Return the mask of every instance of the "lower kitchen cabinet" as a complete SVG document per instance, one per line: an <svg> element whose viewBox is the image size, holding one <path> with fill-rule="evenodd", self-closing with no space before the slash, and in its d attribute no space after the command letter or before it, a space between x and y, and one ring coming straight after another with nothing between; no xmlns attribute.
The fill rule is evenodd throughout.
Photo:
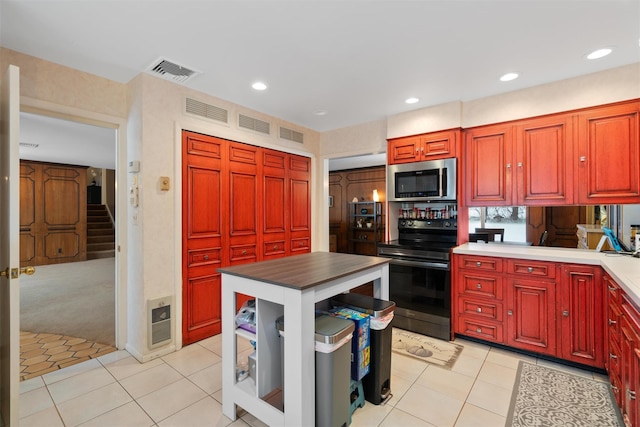
<svg viewBox="0 0 640 427"><path fill-rule="evenodd" d="M601 282L600 267L527 260L453 254L452 291L457 310L452 314L454 333L574 362L604 369L604 294Z"/></svg>
<svg viewBox="0 0 640 427"><path fill-rule="evenodd" d="M554 302L556 298L556 283L551 281L545 281L517 278L508 278L506 283L507 303L507 337L506 344L521 349L555 356L556 350L556 335Z"/></svg>
<svg viewBox="0 0 640 427"><path fill-rule="evenodd" d="M605 300L602 288L601 274L602 268L594 266L562 264L562 280L560 304L558 308L558 320L560 324L561 335L559 358L599 368L604 368L604 314Z"/></svg>

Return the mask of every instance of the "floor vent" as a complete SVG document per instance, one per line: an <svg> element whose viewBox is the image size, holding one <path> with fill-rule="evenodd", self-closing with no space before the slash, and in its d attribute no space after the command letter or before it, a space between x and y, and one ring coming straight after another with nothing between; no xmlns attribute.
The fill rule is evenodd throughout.
<svg viewBox="0 0 640 427"><path fill-rule="evenodd" d="M304 143L304 134L300 132L286 128L282 127L280 127L280 138L300 143Z"/></svg>
<svg viewBox="0 0 640 427"><path fill-rule="evenodd" d="M162 58L160 58L152 64L147 70L148 72L152 74L174 82L183 83L199 73L199 72L193 70Z"/></svg>
<svg viewBox="0 0 640 427"><path fill-rule="evenodd" d="M228 110L222 108L189 98L186 98L186 112L192 114L202 117L218 121L225 123L228 123Z"/></svg>
<svg viewBox="0 0 640 427"><path fill-rule="evenodd" d="M171 311L172 299L169 295L167 297L149 300L147 304L148 314L148 348L153 348L170 343L172 340L172 315Z"/></svg>
<svg viewBox="0 0 640 427"><path fill-rule="evenodd" d="M262 133L268 135L270 134L270 123L241 114L239 114L238 123L239 127L251 130Z"/></svg>

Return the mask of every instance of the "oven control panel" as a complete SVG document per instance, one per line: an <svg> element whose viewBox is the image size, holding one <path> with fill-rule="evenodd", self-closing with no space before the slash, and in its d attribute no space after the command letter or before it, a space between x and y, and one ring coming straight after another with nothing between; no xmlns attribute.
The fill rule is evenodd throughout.
<svg viewBox="0 0 640 427"><path fill-rule="evenodd" d="M457 230L457 220L453 219L398 219L398 230L421 230L442 229Z"/></svg>

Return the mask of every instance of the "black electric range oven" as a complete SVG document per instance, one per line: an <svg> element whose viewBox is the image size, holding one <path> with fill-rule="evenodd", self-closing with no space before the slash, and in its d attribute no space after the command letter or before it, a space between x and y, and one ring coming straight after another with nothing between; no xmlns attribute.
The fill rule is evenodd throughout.
<svg viewBox="0 0 640 427"><path fill-rule="evenodd" d="M457 243L457 219L398 219L399 239L378 245L378 256L391 258L389 274L389 299L396 304L393 326L403 329L449 341L451 337L451 286L450 251Z"/></svg>

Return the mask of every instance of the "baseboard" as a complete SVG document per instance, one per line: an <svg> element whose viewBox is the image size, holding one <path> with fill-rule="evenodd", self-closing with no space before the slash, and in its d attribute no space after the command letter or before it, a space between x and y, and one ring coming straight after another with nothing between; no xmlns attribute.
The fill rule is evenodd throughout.
<svg viewBox="0 0 640 427"><path fill-rule="evenodd" d="M176 346L173 344L143 355L135 349L128 344L125 347L126 351L132 355L136 359L141 363L145 363L176 351Z"/></svg>

